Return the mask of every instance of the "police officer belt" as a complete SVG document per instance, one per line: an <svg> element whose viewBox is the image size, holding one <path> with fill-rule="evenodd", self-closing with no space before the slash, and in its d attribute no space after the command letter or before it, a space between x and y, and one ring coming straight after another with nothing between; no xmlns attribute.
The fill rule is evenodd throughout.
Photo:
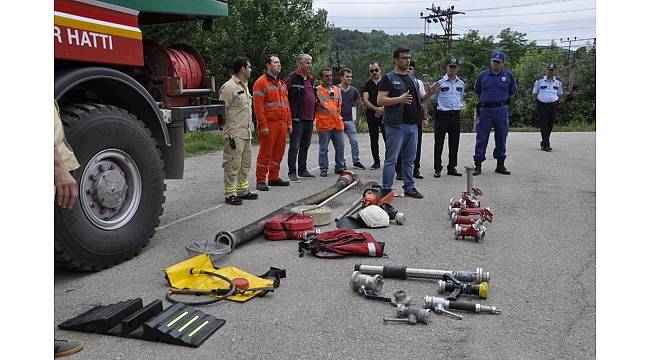
<svg viewBox="0 0 650 360"><path fill-rule="evenodd" d="M503 106L507 105L507 102L480 102L478 103L479 107L494 108L502 107Z"/></svg>

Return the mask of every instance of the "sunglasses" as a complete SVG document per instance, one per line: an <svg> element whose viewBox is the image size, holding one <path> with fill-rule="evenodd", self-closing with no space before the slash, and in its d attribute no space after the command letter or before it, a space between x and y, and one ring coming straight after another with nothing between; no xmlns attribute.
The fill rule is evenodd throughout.
<svg viewBox="0 0 650 360"><path fill-rule="evenodd" d="M379 70L380 69L370 69L370 73L373 73L377 72L378 74Z"/></svg>

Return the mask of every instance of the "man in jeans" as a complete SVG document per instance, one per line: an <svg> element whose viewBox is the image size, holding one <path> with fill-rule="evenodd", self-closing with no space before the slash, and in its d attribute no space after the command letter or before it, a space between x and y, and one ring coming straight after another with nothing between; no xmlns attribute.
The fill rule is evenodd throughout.
<svg viewBox="0 0 650 360"><path fill-rule="evenodd" d="M346 168L344 154L344 142L342 134L344 129L341 113L340 115L342 103L340 91L337 87L332 85L332 69L326 68L320 71L321 83L316 90L317 103L316 108L315 120L319 138L319 158L320 176L325 177L328 175L328 168L329 164L328 155L328 151L329 141L331 140L334 146L335 152L335 174L341 174Z"/></svg>
<svg viewBox="0 0 650 360"><path fill-rule="evenodd" d="M299 178L314 178L315 176L308 171L306 165L307 154L310 145L313 126L315 103L316 101L314 91L314 78L311 73L312 71L312 57L307 54L300 54L298 57L298 68L286 76L284 80L288 89L288 96L293 124L292 126L293 130L290 136L290 143L287 157L288 167L288 175L291 182L300 182ZM296 173L296 157L298 164L298 170Z"/></svg>
<svg viewBox="0 0 650 360"><path fill-rule="evenodd" d="M404 195L419 199L424 197L416 188L413 177L414 161L416 155L418 134L417 121L421 119L422 103L426 101L441 88L438 84L430 86L424 96L420 96L418 83L414 76L407 73L411 59L410 49L399 47L393 52L394 70L383 76L378 89L378 105L384 106L384 124L386 132L386 150L382 181L382 197L392 191L393 179L397 157L401 152L402 160L402 174L404 178Z"/></svg>
<svg viewBox="0 0 650 360"><path fill-rule="evenodd" d="M362 107L359 93L355 87L351 86L352 78L352 70L348 68L343 68L340 75L341 81L340 87L342 99L342 108L341 113L343 120L345 133L349 139L353 163L353 167L357 169L366 170L365 166L360 162L359 147L356 136L357 134L356 127L360 122ZM356 113L353 119L353 106L356 107Z"/></svg>

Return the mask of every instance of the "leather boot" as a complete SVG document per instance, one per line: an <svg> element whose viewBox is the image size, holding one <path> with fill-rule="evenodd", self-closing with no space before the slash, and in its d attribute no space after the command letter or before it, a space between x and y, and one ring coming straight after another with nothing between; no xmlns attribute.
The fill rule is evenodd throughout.
<svg viewBox="0 0 650 360"><path fill-rule="evenodd" d="M475 162L474 170L473 171L472 175L475 176L480 175L481 173L481 163L479 162Z"/></svg>
<svg viewBox="0 0 650 360"><path fill-rule="evenodd" d="M497 166L495 170L495 172L506 175L510 175L511 173L511 172L507 170L504 164L505 159L497 159Z"/></svg>

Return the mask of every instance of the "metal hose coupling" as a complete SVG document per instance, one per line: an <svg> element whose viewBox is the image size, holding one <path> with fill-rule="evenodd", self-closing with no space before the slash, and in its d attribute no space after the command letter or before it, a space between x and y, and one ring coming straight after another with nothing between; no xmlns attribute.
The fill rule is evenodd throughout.
<svg viewBox="0 0 650 360"><path fill-rule="evenodd" d="M402 305L409 306L411 301L411 297L407 295L407 293L403 290L395 290L393 294L393 298L391 299L391 303L393 306L397 306Z"/></svg>
<svg viewBox="0 0 650 360"><path fill-rule="evenodd" d="M466 302L458 301L450 301L440 297L430 296L432 295L426 295L424 298L424 308L434 310L438 307L447 310L457 310L477 313L492 314L501 314L502 311L496 306L486 305L475 303Z"/></svg>
<svg viewBox="0 0 650 360"><path fill-rule="evenodd" d="M407 323L413 325L418 323L418 322L427 324L429 322L430 314L430 310L416 307L412 306L407 306L403 304L398 304L396 312L396 318L384 318L383 321L386 322L398 322Z"/></svg>
<svg viewBox="0 0 650 360"><path fill-rule="evenodd" d="M383 286L384 282L383 277L380 275L369 276L371 275L365 275L358 271L354 271L350 281L350 285L354 291L363 294L366 292L373 294L378 294L381 290Z"/></svg>

